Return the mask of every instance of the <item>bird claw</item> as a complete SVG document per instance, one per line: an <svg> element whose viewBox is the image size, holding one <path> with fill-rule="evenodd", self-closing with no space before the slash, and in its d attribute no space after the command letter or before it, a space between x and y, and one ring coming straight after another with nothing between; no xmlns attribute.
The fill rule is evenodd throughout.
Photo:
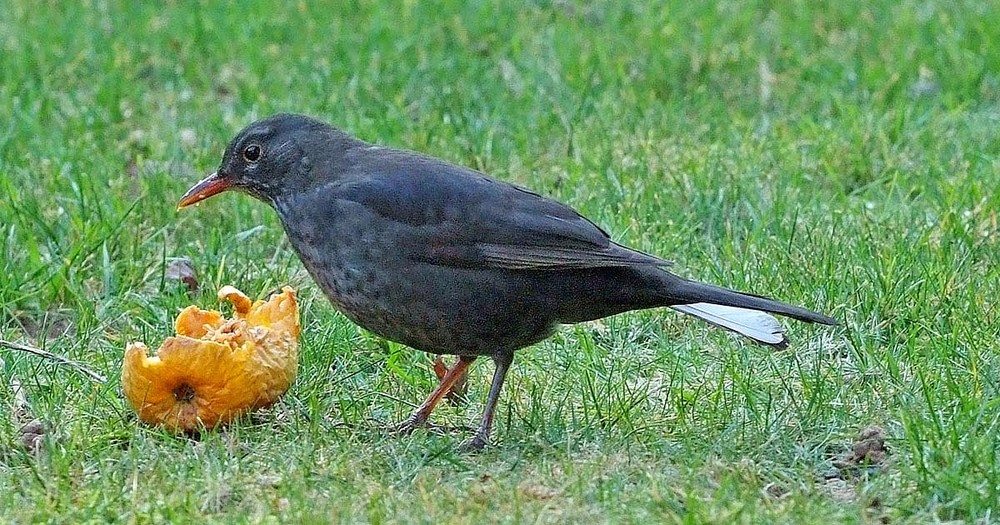
<svg viewBox="0 0 1000 525"><path fill-rule="evenodd" d="M458 449L460 453L473 454L482 452L489 443L488 439L477 433L470 439L461 444Z"/></svg>
<svg viewBox="0 0 1000 525"><path fill-rule="evenodd" d="M426 421L420 421L412 417L411 417L397 424L388 426L387 431L392 434L399 435L409 435L418 428L426 425Z"/></svg>
<svg viewBox="0 0 1000 525"><path fill-rule="evenodd" d="M411 418L409 418L398 424L387 427L388 432L398 435L409 435L419 428L425 428L433 432L441 434L448 434L458 432L467 432L472 430L470 427L461 425L453 426L440 425L424 421L420 422Z"/></svg>

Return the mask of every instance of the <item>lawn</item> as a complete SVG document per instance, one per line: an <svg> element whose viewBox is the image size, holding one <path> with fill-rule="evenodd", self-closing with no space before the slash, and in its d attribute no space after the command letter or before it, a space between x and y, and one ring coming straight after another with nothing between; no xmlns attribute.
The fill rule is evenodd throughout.
<svg viewBox="0 0 1000 525"><path fill-rule="evenodd" d="M481 522L786 523L1000 521L1000 317L1000 24L997 2L618 2L249 2L233 7L197 2L5 2L0 5L0 336L71 358L109 379L104 385L51 360L0 348L0 522L90 523ZM518 353L502 397L492 446L477 456L456 451L468 432L391 435L381 429L403 418L433 388L432 357L366 333L334 310L305 273L269 207L242 195L223 195L190 210L174 210L184 190L214 169L228 140L247 123L281 110L311 114L372 142L418 150L490 173L571 204L625 244L669 258L682 275L776 297L832 314L844 323L834 329L784 321L792 340L785 351L758 346L668 310L643 311L561 329L553 338ZM300 290L303 333L299 378L280 404L193 440L140 424L120 392L124 345L137 339L155 347L172 332L174 315L188 303L217 309L216 290L228 283L259 297L288 283ZM474 424L484 405L492 365L474 364L467 405L442 405L432 420L449 425ZM194 293L167 269L189 259L199 285ZM37 440L21 430L34 419Z"/></svg>

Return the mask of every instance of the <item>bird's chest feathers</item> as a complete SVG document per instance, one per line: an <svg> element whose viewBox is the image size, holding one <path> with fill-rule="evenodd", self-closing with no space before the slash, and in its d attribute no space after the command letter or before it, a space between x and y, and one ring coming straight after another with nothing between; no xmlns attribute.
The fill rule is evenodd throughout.
<svg viewBox="0 0 1000 525"><path fill-rule="evenodd" d="M308 271L335 305L349 315L364 309L379 306L381 292L379 284L390 271L393 264L392 247L387 237L371 225L371 218L345 210L338 206L306 207L299 206L294 209L279 210L289 240Z"/></svg>

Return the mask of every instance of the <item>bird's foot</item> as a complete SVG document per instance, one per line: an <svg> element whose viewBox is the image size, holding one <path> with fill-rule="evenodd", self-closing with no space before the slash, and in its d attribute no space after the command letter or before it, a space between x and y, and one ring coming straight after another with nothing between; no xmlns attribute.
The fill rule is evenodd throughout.
<svg viewBox="0 0 1000 525"><path fill-rule="evenodd" d="M469 454L481 453L489 443L489 439L477 432L472 438L466 441L459 446L459 452Z"/></svg>
<svg viewBox="0 0 1000 525"><path fill-rule="evenodd" d="M397 424L387 427L387 432L398 435L408 435L418 428L425 426L427 424L426 420L421 420L412 416Z"/></svg>
<svg viewBox="0 0 1000 525"><path fill-rule="evenodd" d="M387 427L388 432L398 435L408 435L420 428L425 428L433 432L441 434L448 434L458 432L467 432L472 430L470 427L461 425L453 426L440 425L410 417L398 424Z"/></svg>

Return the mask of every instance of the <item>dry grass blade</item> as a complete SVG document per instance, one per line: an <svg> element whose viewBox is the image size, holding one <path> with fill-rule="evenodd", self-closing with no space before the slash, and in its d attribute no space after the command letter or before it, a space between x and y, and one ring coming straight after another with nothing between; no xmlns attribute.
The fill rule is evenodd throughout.
<svg viewBox="0 0 1000 525"><path fill-rule="evenodd" d="M72 360L63 356L37 348L8 341L0 339L0 346L13 350L25 352L72 367L95 381L102 384L106 382L105 378L99 374L91 370L83 364Z"/></svg>

